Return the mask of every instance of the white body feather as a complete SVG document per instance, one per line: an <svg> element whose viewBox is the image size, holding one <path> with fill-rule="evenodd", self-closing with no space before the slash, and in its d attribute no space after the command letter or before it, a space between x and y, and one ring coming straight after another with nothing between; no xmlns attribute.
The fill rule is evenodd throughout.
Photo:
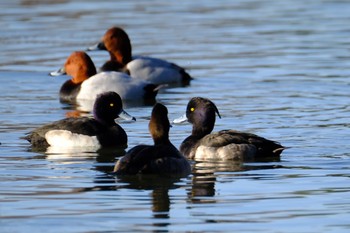
<svg viewBox="0 0 350 233"><path fill-rule="evenodd" d="M49 145L53 147L87 147L99 149L101 146L96 136L91 136L73 133L67 130L50 130L45 134L45 138Z"/></svg>
<svg viewBox="0 0 350 233"><path fill-rule="evenodd" d="M107 72L102 72L95 75L86 80L82 83L80 91L78 95L77 94L77 99L87 99L94 100L98 94L109 91L113 91L118 93L123 100L142 100L144 96L145 92L144 87L150 83L144 81L132 78L128 75L120 72L109 71Z"/></svg>
<svg viewBox="0 0 350 233"><path fill-rule="evenodd" d="M155 84L180 83L182 80L181 68L174 64L161 59L154 58L141 56L134 56L132 61L131 61L125 66L129 71L132 78L141 80L148 81Z"/></svg>

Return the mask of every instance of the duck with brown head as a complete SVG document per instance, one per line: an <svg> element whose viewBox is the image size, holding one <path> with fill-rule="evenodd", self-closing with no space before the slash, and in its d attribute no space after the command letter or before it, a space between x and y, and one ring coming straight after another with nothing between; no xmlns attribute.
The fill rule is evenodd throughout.
<svg viewBox="0 0 350 233"><path fill-rule="evenodd" d="M154 145L138 145L128 151L125 156L120 159L115 166L114 172L118 175L149 174L163 174L185 176L191 172L191 166L187 160L176 148L170 141L169 138L170 123L167 115L168 111L164 105L157 103L153 108L151 118L149 125L149 130L154 142Z"/></svg>
<svg viewBox="0 0 350 233"><path fill-rule="evenodd" d="M143 56L132 56L132 46L128 35L122 28L116 27L112 27L106 31L100 42L95 45L88 48L87 51L102 50L107 50L110 55L110 60L105 63L101 68L102 71L108 71L112 70L117 71L122 71L128 73L132 78L144 80L157 84L179 84L184 86L189 85L190 81L192 78L185 70L185 69L175 64L162 59Z"/></svg>
<svg viewBox="0 0 350 233"><path fill-rule="evenodd" d="M60 90L60 100L63 102L73 102L78 99L85 100L95 100L96 96L104 92L111 91L117 92L123 100L143 100L149 102L155 101L158 89L158 85L153 84L142 80L133 79L127 74L120 72L108 72L96 73L96 69L90 57L84 51L75 51L67 59L63 67L56 71L50 73L51 76L68 75L72 77L72 78L63 84Z"/></svg>

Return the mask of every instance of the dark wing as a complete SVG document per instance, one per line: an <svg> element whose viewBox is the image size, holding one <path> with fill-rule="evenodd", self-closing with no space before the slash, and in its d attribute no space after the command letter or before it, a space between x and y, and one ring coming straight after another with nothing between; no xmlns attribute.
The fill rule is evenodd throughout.
<svg viewBox="0 0 350 233"><path fill-rule="evenodd" d="M73 133L81 134L91 136L97 135L104 128L99 122L92 118L86 117L76 118L72 117L74 118L68 118L60 120L44 126L38 129L39 130L46 133L47 131L56 129L61 130L68 130L72 132Z"/></svg>
<svg viewBox="0 0 350 233"><path fill-rule="evenodd" d="M185 157L171 144L167 144L165 145L157 145L152 148L152 151L148 151L152 154L148 154L148 161L145 161L145 165L143 168L142 173L149 174L164 174L183 175L187 175L191 172L191 168L189 163Z"/></svg>
<svg viewBox="0 0 350 233"><path fill-rule="evenodd" d="M114 171L118 174L135 174L139 173L148 174L179 174L184 172L182 171L190 172L190 166L186 159L184 158L174 146L170 145L160 145L154 146L140 145L135 147L128 151L126 155L118 161Z"/></svg>
<svg viewBox="0 0 350 233"><path fill-rule="evenodd" d="M284 147L277 142L269 140L265 138L258 136L254 134L248 133L232 130L223 130L216 133L211 134L206 136L200 141L201 145L216 147L224 146L232 143L237 144L249 144L253 145L257 148L257 152L256 157L279 156L285 147Z"/></svg>
<svg viewBox="0 0 350 233"><path fill-rule="evenodd" d="M148 156L152 150L153 146L145 145L138 145L129 150L123 157L119 159L119 160L115 166L114 171L117 175L130 175L140 173L145 165L145 160L147 160Z"/></svg>

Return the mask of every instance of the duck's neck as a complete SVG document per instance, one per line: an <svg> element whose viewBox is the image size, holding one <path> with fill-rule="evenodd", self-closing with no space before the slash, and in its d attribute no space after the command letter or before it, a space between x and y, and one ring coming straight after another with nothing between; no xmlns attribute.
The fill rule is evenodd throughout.
<svg viewBox="0 0 350 233"><path fill-rule="evenodd" d="M152 136L154 143L154 145L167 144L171 144L170 140L169 139L169 129L167 129L163 127L157 127L153 126L152 128L152 124L154 123L151 119L150 126L150 132Z"/></svg>
<svg viewBox="0 0 350 233"><path fill-rule="evenodd" d="M109 71L124 72L124 69L123 71L124 66L120 63L117 61L113 61L112 60L105 62L105 64L101 67L101 71Z"/></svg>
<svg viewBox="0 0 350 233"><path fill-rule="evenodd" d="M110 60L116 63L118 63L118 66L123 67L132 60L131 54L119 51L115 51L117 52L110 52Z"/></svg>
<svg viewBox="0 0 350 233"><path fill-rule="evenodd" d="M192 135L195 139L196 138L200 139L207 135L211 133L214 127L214 125L212 124L207 126L203 126L203 124L197 124L199 125L194 124L192 130Z"/></svg>
<svg viewBox="0 0 350 233"><path fill-rule="evenodd" d="M95 68L93 69L91 69L83 70L79 72L78 72L72 76L72 79L71 79L74 84L81 84L81 83L97 73Z"/></svg>
<svg viewBox="0 0 350 233"><path fill-rule="evenodd" d="M164 144L162 145L167 144L171 144L170 140L169 140L168 136L166 137L153 137L154 144L157 145Z"/></svg>
<svg viewBox="0 0 350 233"><path fill-rule="evenodd" d="M109 126L113 126L117 124L115 122L114 119L108 118L106 120L106 118L99 115L98 113L94 112L93 115L94 115L94 119L96 120L103 125L111 127Z"/></svg>

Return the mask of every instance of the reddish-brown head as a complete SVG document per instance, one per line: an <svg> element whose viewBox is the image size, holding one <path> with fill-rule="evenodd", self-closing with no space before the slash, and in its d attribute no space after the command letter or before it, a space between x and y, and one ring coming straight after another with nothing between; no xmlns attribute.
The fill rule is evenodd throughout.
<svg viewBox="0 0 350 233"><path fill-rule="evenodd" d="M64 66L65 70L67 74L68 75L72 76L72 79L71 79L73 83L77 84L81 83L90 77L96 74L96 69L91 59L85 52L81 51L75 51L68 57Z"/></svg>
<svg viewBox="0 0 350 233"><path fill-rule="evenodd" d="M129 38L126 32L122 29L118 27L113 27L109 29L108 29L104 36L103 35L102 41L106 50L110 53L111 57L111 60L116 60L124 65L131 61L132 52L131 43Z"/></svg>

